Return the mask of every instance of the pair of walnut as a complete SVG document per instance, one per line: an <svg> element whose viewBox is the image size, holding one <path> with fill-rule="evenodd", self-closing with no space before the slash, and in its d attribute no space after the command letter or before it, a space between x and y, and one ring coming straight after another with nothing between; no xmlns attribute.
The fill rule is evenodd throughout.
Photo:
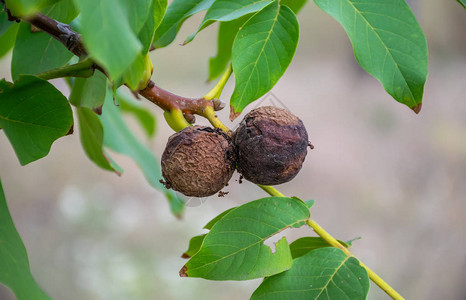
<svg viewBox="0 0 466 300"><path fill-rule="evenodd" d="M246 179L254 183L264 185L274 185L287 182L294 178L302 167L309 145L307 132L301 120L286 110L270 106L265 106L253 110L245 116L237 130L229 135L218 129L200 126L188 127L170 137L162 157L162 174L166 182L166 186L189 196L202 197L213 195L227 185L235 169Z"/></svg>

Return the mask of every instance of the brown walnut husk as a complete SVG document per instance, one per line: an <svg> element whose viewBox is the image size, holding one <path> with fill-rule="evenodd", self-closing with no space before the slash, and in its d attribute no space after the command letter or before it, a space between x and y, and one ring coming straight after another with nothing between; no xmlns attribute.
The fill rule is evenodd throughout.
<svg viewBox="0 0 466 300"><path fill-rule="evenodd" d="M238 155L237 168L244 178L256 184L269 185L275 185L287 182L294 178L300 170L307 154L308 140L307 132L301 120L287 110L271 106L264 106L253 110L246 115L242 121L234 136L234 140L237 147Z"/></svg>
<svg viewBox="0 0 466 300"><path fill-rule="evenodd" d="M162 175L166 181L166 185L174 190L178 191L187 196L204 197L212 195L220 191L229 181L235 169L235 149L230 138L220 130L201 126L188 127L172 135L169 139L162 157Z"/></svg>

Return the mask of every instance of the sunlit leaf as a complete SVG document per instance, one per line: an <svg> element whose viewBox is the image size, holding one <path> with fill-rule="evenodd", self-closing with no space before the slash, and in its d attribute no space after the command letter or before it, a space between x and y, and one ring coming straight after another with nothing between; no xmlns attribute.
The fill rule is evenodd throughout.
<svg viewBox="0 0 466 300"><path fill-rule="evenodd" d="M153 45L157 48L161 48L166 46L170 44L175 38L181 26L186 19L195 14L209 8L215 0L174 0L168 7L165 15L162 22L156 31Z"/></svg>
<svg viewBox="0 0 466 300"><path fill-rule="evenodd" d="M68 133L73 123L73 118L71 108L66 98L51 84L43 80L33 76L26 75L19 78L14 85L9 83L4 80L0 81L0 125L11 143L21 164L24 165L41 158L48 154L54 141Z"/></svg>
<svg viewBox="0 0 466 300"><path fill-rule="evenodd" d="M459 2L466 10L466 1L464 0L457 0L458 4Z"/></svg>
<svg viewBox="0 0 466 300"><path fill-rule="evenodd" d="M318 6L337 20L344 28L352 42L356 58L363 68L381 82L385 89L393 98L409 107L415 111L419 112L428 71L428 52L426 40L424 34L411 10L405 0L393 0L389 1L369 0L363 2L351 0L314 0Z"/></svg>
<svg viewBox="0 0 466 300"><path fill-rule="evenodd" d="M0 183L0 270L0 282L11 288L18 300L50 300L50 298L43 292L34 279L31 273L27 253L24 245L16 229L8 208L1 182Z"/></svg>
<svg viewBox="0 0 466 300"><path fill-rule="evenodd" d="M246 106L266 93L273 87L284 73L293 58L298 43L299 33L299 25L295 15L291 9L285 6L280 7L277 0L256 14L244 24L234 40L232 52L232 61L235 78L235 88L230 103L235 113L241 112Z"/></svg>
<svg viewBox="0 0 466 300"><path fill-rule="evenodd" d="M180 198L172 190L167 190L163 184L159 181L162 177L159 163L150 149L140 142L130 130L122 118L120 109L113 103L112 93L108 91L102 113L101 119L104 129L104 145L112 150L130 157L140 168L150 185L164 193L168 200L172 211L174 215L179 216L184 212L184 201Z"/></svg>
<svg viewBox="0 0 466 300"><path fill-rule="evenodd" d="M208 10L201 24L195 33L191 34L185 41L185 43L188 43L194 39L194 38L200 31L216 21L223 21L221 22L231 21L260 10L271 3L271 0L216 0Z"/></svg>
<svg viewBox="0 0 466 300"><path fill-rule="evenodd" d="M314 250L305 255L294 260L292 268L285 272L264 279L263 282L253 294L251 298L253 300L263 299L272 300L292 299L297 300L320 299L349 299L353 300L366 299L369 288L369 280L367 272L360 264L356 258L348 256L341 250L337 248L327 247Z"/></svg>
<svg viewBox="0 0 466 300"><path fill-rule="evenodd" d="M269 197L250 202L229 211L216 221L202 243L201 249L187 262L180 272L180 276L197 277L215 280L245 280L269 276L290 269L292 262L289 246L285 238L276 243L274 252L263 243L267 238L287 228L303 226L310 215L308 207L301 201L293 198L275 197Z"/></svg>

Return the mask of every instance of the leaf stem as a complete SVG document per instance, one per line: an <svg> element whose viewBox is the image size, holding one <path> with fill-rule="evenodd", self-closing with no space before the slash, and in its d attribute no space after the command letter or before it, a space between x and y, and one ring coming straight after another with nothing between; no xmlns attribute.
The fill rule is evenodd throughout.
<svg viewBox="0 0 466 300"><path fill-rule="evenodd" d="M310 219L306 222L312 229L330 245L337 248L341 249L343 252L349 256L354 256L347 248L342 245L326 231L318 224L314 220ZM364 264L361 261L360 264L363 268L365 268L368 273L370 279L384 291L388 295L394 299L399 300L405 299L397 292L381 278L374 272Z"/></svg>
<svg viewBox="0 0 466 300"><path fill-rule="evenodd" d="M206 107L202 115L203 116L209 121L212 125L213 126L222 130L225 132L229 132L231 130L223 124L217 116L214 111L213 107Z"/></svg>
<svg viewBox="0 0 466 300"><path fill-rule="evenodd" d="M259 187L267 193L272 196L279 197L285 197L285 195L283 194L275 188L271 186L259 185L260 184L256 185Z"/></svg>
<svg viewBox="0 0 466 300"><path fill-rule="evenodd" d="M211 91L208 92L204 97L204 99L210 100L219 98L222 92L232 73L233 71L231 63L218 82Z"/></svg>
<svg viewBox="0 0 466 300"><path fill-rule="evenodd" d="M82 77L86 78L91 77L94 73L95 68L92 59L86 59L82 61L75 64L65 66L50 70L39 73L34 75L42 79L47 80L64 77Z"/></svg>

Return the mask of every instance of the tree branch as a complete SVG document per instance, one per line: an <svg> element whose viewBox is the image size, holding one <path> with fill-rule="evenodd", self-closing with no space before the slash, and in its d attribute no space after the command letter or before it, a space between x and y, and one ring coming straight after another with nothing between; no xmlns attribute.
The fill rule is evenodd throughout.
<svg viewBox="0 0 466 300"><path fill-rule="evenodd" d="M40 13L39 13L31 17L25 18L25 20L34 26L47 33L51 36L56 39L60 42L70 51L78 57L82 57L88 55L81 40L81 36L76 32L67 24L62 23L48 17Z"/></svg>
<svg viewBox="0 0 466 300"><path fill-rule="evenodd" d="M177 110L181 110L186 119L192 124L195 119L193 114L203 115L206 108L211 107L215 110L219 110L223 108L219 100L210 101L204 98L194 98L196 99L182 97L171 93L155 85L153 81L149 80L146 87L138 91L139 94L161 108L165 111ZM67 49L80 58L87 56L87 52L85 48L80 35L76 32L67 24L62 23L39 13L33 16L24 18L25 21L50 35L64 45ZM100 70L105 73L101 66L94 64L92 67Z"/></svg>
<svg viewBox="0 0 466 300"><path fill-rule="evenodd" d="M166 111L174 109L178 109L182 111L185 116L194 114L203 115L206 108L209 107L215 107L214 102L207 100L204 98L187 98L176 95L169 92L155 85L153 81L150 80L145 88L140 90L139 94Z"/></svg>

